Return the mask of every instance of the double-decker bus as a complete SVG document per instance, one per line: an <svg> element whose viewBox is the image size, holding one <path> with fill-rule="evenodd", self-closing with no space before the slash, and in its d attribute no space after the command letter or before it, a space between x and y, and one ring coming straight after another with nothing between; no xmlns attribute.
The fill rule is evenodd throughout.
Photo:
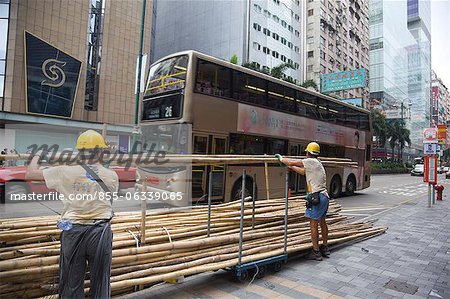
<svg viewBox="0 0 450 299"><path fill-rule="evenodd" d="M358 167L326 167L328 189L331 196L335 198L344 193L351 195L356 191L369 187L372 137L369 111L342 102L333 98L240 66L194 51L185 51L169 55L152 64L142 104L141 125L143 142L158 144L157 149L173 153L212 154L231 154L272 155L276 153L292 156L303 155L307 144L313 140L320 144L322 157L350 158L358 163ZM192 183L191 195L194 202L206 197L211 171L213 200L230 201L241 197L242 170L247 169L245 192L251 194L254 179L256 183L258 199L266 198L266 179L264 165L225 165L181 167L147 167L139 169L140 177L146 177L148 190L176 190L184 188L180 178L190 174ZM270 198L282 197L285 183L285 168L269 163L268 174ZM304 177L291 171L289 185L293 194L305 192L306 183Z"/></svg>

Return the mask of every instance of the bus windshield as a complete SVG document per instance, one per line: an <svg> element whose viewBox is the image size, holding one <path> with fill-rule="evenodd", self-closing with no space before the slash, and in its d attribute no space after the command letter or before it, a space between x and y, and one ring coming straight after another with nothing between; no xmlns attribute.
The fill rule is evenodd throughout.
<svg viewBox="0 0 450 299"><path fill-rule="evenodd" d="M154 65L150 68L149 79L144 97L145 98L149 97L166 92L170 91L183 89L185 87L186 73L188 62L188 56L186 55L170 58L162 61Z"/></svg>

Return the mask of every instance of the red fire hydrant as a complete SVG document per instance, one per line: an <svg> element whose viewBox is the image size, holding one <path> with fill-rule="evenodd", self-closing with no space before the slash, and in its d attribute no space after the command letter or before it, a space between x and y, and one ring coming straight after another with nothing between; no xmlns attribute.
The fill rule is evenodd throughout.
<svg viewBox="0 0 450 299"><path fill-rule="evenodd" d="M442 198L442 194L444 189L443 185L437 185L436 184L435 189L437 192L437 197L436 199L440 201L444 200Z"/></svg>

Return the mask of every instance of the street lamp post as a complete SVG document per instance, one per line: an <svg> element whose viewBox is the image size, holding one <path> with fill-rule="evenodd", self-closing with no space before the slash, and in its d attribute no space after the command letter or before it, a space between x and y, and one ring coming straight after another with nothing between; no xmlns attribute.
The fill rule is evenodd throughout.
<svg viewBox="0 0 450 299"><path fill-rule="evenodd" d="M132 133L132 139L131 143L132 153L136 153L138 151L137 147L137 143L139 134L139 104L140 96L141 82L142 66L143 50L144 32L145 26L146 4L146 0L143 0L142 9L141 21L140 36L140 40L138 58L137 80L136 84L135 107L135 114L134 127Z"/></svg>

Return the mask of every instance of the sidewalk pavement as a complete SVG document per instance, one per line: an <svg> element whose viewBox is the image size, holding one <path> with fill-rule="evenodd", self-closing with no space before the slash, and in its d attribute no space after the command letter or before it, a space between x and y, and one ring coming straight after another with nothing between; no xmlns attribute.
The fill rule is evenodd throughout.
<svg viewBox="0 0 450 299"><path fill-rule="evenodd" d="M135 293L120 297L123 299L152 298L343 298L450 298L450 197L445 196L450 193L446 189L444 200L427 209L427 197L422 197L412 200L378 215L374 226L389 226L388 230L385 234L351 245L332 250L331 258L320 262L306 260L299 258L290 259L280 272L269 274L261 279L254 279L252 283L239 283L234 281L231 274L224 271L203 274L187 278L184 282L174 285L163 284Z"/></svg>

